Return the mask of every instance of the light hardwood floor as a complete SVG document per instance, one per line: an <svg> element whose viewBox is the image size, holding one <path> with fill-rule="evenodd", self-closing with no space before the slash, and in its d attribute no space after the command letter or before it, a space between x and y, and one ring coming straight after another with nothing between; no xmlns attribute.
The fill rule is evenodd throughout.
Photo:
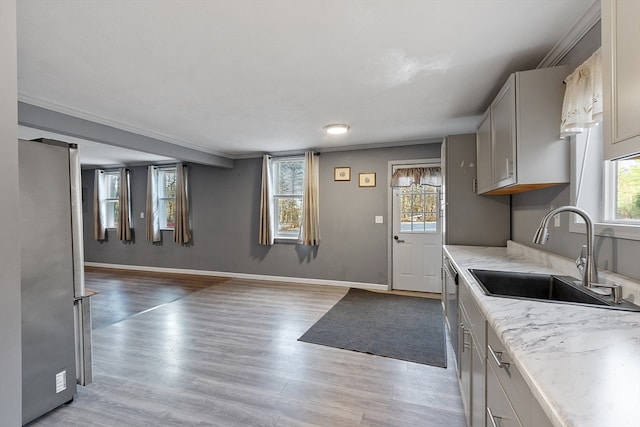
<svg viewBox="0 0 640 427"><path fill-rule="evenodd" d="M74 401L35 421L32 426L376 426L439 426L456 427L465 425L451 350L448 345L450 366L446 369L300 342L296 340L346 293L346 289L323 286L291 285L181 276L144 274L93 269L86 272L88 286L102 292L94 297L93 308L101 323L93 330L94 383L80 388ZM167 288L172 297L150 297L139 289L160 282L159 289ZM109 295L115 285L127 309L112 308L115 300ZM104 314L110 310L119 314Z"/></svg>

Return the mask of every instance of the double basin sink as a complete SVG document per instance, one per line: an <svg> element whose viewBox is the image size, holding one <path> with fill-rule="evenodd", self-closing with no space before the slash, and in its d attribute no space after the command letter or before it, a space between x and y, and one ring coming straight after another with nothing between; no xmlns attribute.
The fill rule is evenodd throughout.
<svg viewBox="0 0 640 427"><path fill-rule="evenodd" d="M554 275L473 269L469 269L470 273L474 276L486 294L492 296L572 304L593 306L617 310L640 311L640 307L624 300L616 304L611 297L602 296L585 287L576 279L571 277Z"/></svg>

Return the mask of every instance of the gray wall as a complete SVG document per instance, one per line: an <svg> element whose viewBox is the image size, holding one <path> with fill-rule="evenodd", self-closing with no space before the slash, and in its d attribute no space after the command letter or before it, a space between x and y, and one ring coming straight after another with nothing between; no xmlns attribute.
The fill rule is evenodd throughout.
<svg viewBox="0 0 640 427"><path fill-rule="evenodd" d="M571 204L570 195L570 186L566 184L550 188L519 194L512 196L512 240L530 246L534 246L531 241L536 229L545 213L549 211L551 205L555 207ZM596 254L598 267L613 271L640 280L640 264L637 259L640 252L640 242L608 237L596 236ZM561 228L550 228L550 238L548 242L542 249L567 257L574 258L578 256L581 247L586 241L585 234L569 233L569 214L561 214ZM600 24L594 27L566 57L560 63L567 64L573 69L589 57L601 45L600 34Z"/></svg>
<svg viewBox="0 0 640 427"><path fill-rule="evenodd" d="M20 426L22 419L21 409L22 395L21 342L21 303L19 229L16 225L19 220L17 113L16 4L15 0L0 0L0 145L2 152L0 159L0 196L3 201L0 205L0 419L3 426Z"/></svg>
<svg viewBox="0 0 640 427"><path fill-rule="evenodd" d="M85 260L91 262L167 267L216 271L387 284L387 246L391 237L387 235L388 161L440 157L440 143L424 144L399 147L323 153L320 158L320 218L321 244L317 249L291 244L277 244L271 247L257 245L261 171L261 159L236 160L234 169L224 169L192 164L189 171L194 242L189 248L173 243L171 232L163 232L163 244L158 246L148 243L144 234L144 221L138 217L145 207L146 167L132 167L132 207L135 218L136 240L134 244L125 244L114 239L101 244L92 239L91 223L93 188L93 170L83 171L83 186L85 194ZM377 186L373 188L359 188L357 178L360 172L376 172ZM351 166L352 179L348 182L333 182L333 168L338 166ZM374 224L375 215L384 215L384 224Z"/></svg>

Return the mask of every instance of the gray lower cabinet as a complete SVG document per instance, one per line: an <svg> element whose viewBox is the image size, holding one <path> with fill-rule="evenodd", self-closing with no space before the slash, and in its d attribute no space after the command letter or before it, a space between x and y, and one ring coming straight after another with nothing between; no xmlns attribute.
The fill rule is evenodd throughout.
<svg viewBox="0 0 640 427"><path fill-rule="evenodd" d="M486 425L489 427L523 427L518 418L505 392L501 386L494 371L493 367L489 366L487 370L487 378L486 382L487 390L487 401L486 414L487 420Z"/></svg>
<svg viewBox="0 0 640 427"><path fill-rule="evenodd" d="M488 328L487 335L487 407L486 414L488 427L507 426L538 427L548 427L552 425L537 402L524 379L508 354L505 347L501 342L492 328Z"/></svg>
<svg viewBox="0 0 640 427"><path fill-rule="evenodd" d="M458 325L458 351L457 358L459 382L467 424L471 427L507 427L511 426L524 427L552 427L551 423L533 395L527 384L495 332L488 324L473 296L468 284L463 278L459 284Z"/></svg>
<svg viewBox="0 0 640 427"><path fill-rule="evenodd" d="M460 386L467 424L473 427L485 427L485 387L486 368L485 364L486 356L485 352L486 344L486 322L478 307L472 298L466 285L462 284L459 291L459 317L460 321L458 333L459 344L458 349L458 369Z"/></svg>

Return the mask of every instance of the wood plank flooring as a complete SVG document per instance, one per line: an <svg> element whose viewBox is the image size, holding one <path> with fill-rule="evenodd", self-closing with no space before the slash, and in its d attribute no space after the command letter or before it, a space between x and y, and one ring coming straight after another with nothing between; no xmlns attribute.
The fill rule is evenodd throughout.
<svg viewBox="0 0 640 427"><path fill-rule="evenodd" d="M162 274L125 270L118 270L90 267L85 267L85 284L88 289L99 291L99 296L92 297L92 329L98 329L110 325L136 314L182 298L187 295L210 286L227 280L226 278L173 274Z"/></svg>
<svg viewBox="0 0 640 427"><path fill-rule="evenodd" d="M456 427L465 425L451 350L448 345L450 367L446 369L300 342L298 338L345 294L348 289L324 286L288 285L249 281L132 273L125 271L87 269L87 286L99 291L92 304L96 319L102 319L93 331L94 383L80 388L74 401L35 421L32 426L334 426L439 426ZM103 314L113 304L122 304L128 310L114 310L119 315ZM154 295L154 283L159 283L155 293L169 292L170 297ZM155 297L159 305L149 307Z"/></svg>

